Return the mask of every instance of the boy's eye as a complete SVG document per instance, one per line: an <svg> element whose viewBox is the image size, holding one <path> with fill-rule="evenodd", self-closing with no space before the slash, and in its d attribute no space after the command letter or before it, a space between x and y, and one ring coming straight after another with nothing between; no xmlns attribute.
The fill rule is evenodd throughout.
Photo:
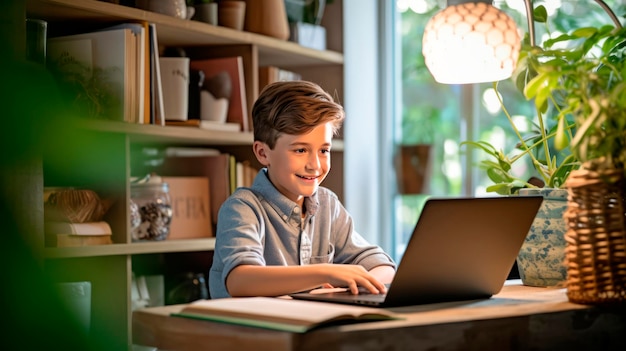
<svg viewBox="0 0 626 351"><path fill-rule="evenodd" d="M300 149L295 149L294 152L299 153L304 153L307 151L303 148L298 148Z"/></svg>
<svg viewBox="0 0 626 351"><path fill-rule="evenodd" d="M330 149L322 149L321 152L323 154L330 153Z"/></svg>

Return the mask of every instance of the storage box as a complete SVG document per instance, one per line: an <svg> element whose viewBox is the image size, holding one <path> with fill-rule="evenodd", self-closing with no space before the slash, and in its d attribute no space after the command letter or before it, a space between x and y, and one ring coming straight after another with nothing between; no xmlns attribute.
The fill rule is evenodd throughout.
<svg viewBox="0 0 626 351"><path fill-rule="evenodd" d="M163 181L169 185L169 192L173 213L168 240L213 237L213 232L211 218L209 182L209 177L162 177Z"/></svg>
<svg viewBox="0 0 626 351"><path fill-rule="evenodd" d="M300 45L311 48L321 50L326 50L326 31L324 27L302 22L292 22L290 25L290 36L289 40L297 43Z"/></svg>

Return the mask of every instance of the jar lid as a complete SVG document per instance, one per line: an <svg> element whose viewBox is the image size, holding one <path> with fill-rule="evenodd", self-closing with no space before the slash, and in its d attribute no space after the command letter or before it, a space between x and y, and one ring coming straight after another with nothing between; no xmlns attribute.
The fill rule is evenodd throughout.
<svg viewBox="0 0 626 351"><path fill-rule="evenodd" d="M155 173L151 173L142 178L131 178L131 188L142 188L159 187L163 187L165 190L169 187L167 183L163 181L161 177Z"/></svg>

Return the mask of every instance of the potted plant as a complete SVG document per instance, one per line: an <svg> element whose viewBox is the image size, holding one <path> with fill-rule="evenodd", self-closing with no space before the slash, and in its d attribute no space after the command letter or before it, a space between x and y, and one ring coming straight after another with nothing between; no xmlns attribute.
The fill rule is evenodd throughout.
<svg viewBox="0 0 626 351"><path fill-rule="evenodd" d="M573 187L579 187L581 171L587 178L591 174L596 176L590 182L598 186L620 184L617 175L623 177L626 154L626 35L626 31L618 26L607 25L600 28L584 27L545 40L538 46L531 46L526 39L521 50L513 80L527 99L532 100L538 115L537 133L530 136L522 136L516 128L509 113L504 111L520 141L517 146L521 151L520 155L511 157L486 142L464 142L469 146L477 147L485 151L492 158L481 163L494 185L486 190L502 194L509 194L528 191L523 189L568 189L571 194ZM511 173L512 165L523 156L529 155L537 172L537 182L517 178ZM588 228L589 217L581 219L573 208L580 209L588 204L572 204L571 198L565 205L568 222L563 229L581 227ZM534 11L535 21L543 23L547 22L547 10L539 5ZM570 267L573 261L568 247L568 275L572 276ZM554 157L553 151L565 153L561 159ZM545 249L553 244L548 241L540 244ZM532 229L527 240L533 237ZM623 212L616 217L623 219ZM574 234L571 229L567 236ZM571 237L568 242L575 241ZM570 180L575 176L576 181Z"/></svg>
<svg viewBox="0 0 626 351"><path fill-rule="evenodd" d="M214 0L186 0L187 6L194 8L194 13L191 19L194 20L207 23L213 25L218 25L218 3Z"/></svg>
<svg viewBox="0 0 626 351"><path fill-rule="evenodd" d="M568 189L569 195L564 217L567 223L567 231L565 235L568 297L574 302L585 303L609 303L626 301L626 272L616 269L626 264L626 232L624 214L626 147L626 29L616 26L607 25L599 28L588 27L580 28L544 41L542 47L529 47L521 52L519 72L517 80L527 98L532 99L541 111L545 111L548 105L554 106L555 112L556 128L553 141L557 149L568 149L581 165L580 169L572 169L561 185ZM546 13L544 7L538 7L535 13L536 18L545 21Z"/></svg>
<svg viewBox="0 0 626 351"><path fill-rule="evenodd" d="M581 164L580 169L572 170L564 185L569 193L567 209L564 216L568 224L566 257L568 277L568 296L573 302L588 303L622 303L626 301L626 271L616 269L626 264L626 226L624 214L626 159L626 29L609 25L598 28L580 28L544 42L543 48L530 48L520 57L521 69L528 74L529 80L523 79L524 93L527 98L534 99L536 105L543 107L552 102L557 109L556 119L557 125L554 141L557 148L568 148ZM567 133L569 128L572 138L568 142Z"/></svg>
<svg viewBox="0 0 626 351"><path fill-rule="evenodd" d="M326 30L321 24L325 11L326 5L333 3L333 0L284 0L285 9L290 31L289 40L297 43L303 46L321 50L326 50Z"/></svg>
<svg viewBox="0 0 626 351"><path fill-rule="evenodd" d="M427 193L428 190L434 150L432 146L436 137L436 125L441 119L441 111L433 106L426 104L420 104L422 105L406 110L402 123L403 137L400 145L397 146L395 153L394 160L397 188L398 193L403 195L412 194L420 194Z"/></svg>

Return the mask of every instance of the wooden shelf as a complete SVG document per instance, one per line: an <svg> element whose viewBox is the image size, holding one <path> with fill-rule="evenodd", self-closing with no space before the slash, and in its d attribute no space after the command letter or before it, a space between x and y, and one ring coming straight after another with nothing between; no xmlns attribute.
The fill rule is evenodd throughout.
<svg viewBox="0 0 626 351"><path fill-rule="evenodd" d="M205 239L169 240L154 242L141 242L126 244L117 244L94 246L71 247L61 248L45 248L43 252L45 258L68 258L87 257L104 256L127 255L161 253L199 251L210 251L214 249L215 245L215 238L207 238Z"/></svg>
<svg viewBox="0 0 626 351"><path fill-rule="evenodd" d="M212 147L241 159L255 162L252 147L255 138L252 132L223 132L190 127L162 126L126 123L118 121L82 118L68 123L62 127L68 129L68 146L62 141L45 153L36 175L42 184L53 184L57 186L79 186L99 190L115 201L108 211L106 220L112 225L114 244L109 245L55 248L44 247L44 232L37 233L40 244L33 248L43 259L46 272L53 281L92 281L92 315L98 316L91 324L92 335L102 335L121 344L117 349L132 350L132 275L137 271L171 274L190 271L206 271L210 266L216 238L170 240L151 242L131 242L129 205L131 197L129 178L144 165L136 152L143 147L191 146ZM48 35L62 35L123 22L142 21L155 23L160 47L184 47L190 54L197 49L199 58L219 47L225 51L244 48L251 58L244 68L250 77L247 88L256 87L258 76L252 73L260 66L271 65L303 74L302 79L316 81L334 93L340 102L343 94L343 53L330 50L317 50L268 36L173 17L105 1L87 0L25 0L26 17L48 21ZM343 187L344 140L334 138L332 148L334 154L333 175L324 183L341 196ZM341 23L342 5L340 1L332 12L337 16L335 38L342 36ZM30 197L41 215L43 211L40 185ZM177 262L164 270L157 261L170 255ZM256 98L257 91L253 90L248 96Z"/></svg>
<svg viewBox="0 0 626 351"><path fill-rule="evenodd" d="M174 143L178 143L202 145L251 145L253 142L253 134L250 132L235 132L211 131L198 128L170 126L144 125L104 120L84 120L78 125L82 128L102 132L128 134L132 143L157 143L161 144Z"/></svg>
<svg viewBox="0 0 626 351"><path fill-rule="evenodd" d="M253 132L219 132L189 127L164 126L150 125L143 125L112 121L102 120L81 120L79 126L82 128L101 132L118 133L130 135L131 142L137 143L175 144L198 145L252 145L253 141ZM334 139L332 151L341 152L344 148L343 140L338 139Z"/></svg>
<svg viewBox="0 0 626 351"><path fill-rule="evenodd" d="M304 47L292 42L254 33L239 31L225 27L210 25L202 22L182 19L131 7L123 7L124 11L120 12L120 5L110 3L102 1L88 0L77 1L73 0L28 0L26 5L28 16L52 21L66 21L96 23L100 22L105 23L134 20L147 21L156 24L159 44L167 46L186 46L236 44L255 44L259 50L259 66L274 65L288 69L292 67L330 65L342 65L344 60L343 55L337 52L327 50L323 51Z"/></svg>

